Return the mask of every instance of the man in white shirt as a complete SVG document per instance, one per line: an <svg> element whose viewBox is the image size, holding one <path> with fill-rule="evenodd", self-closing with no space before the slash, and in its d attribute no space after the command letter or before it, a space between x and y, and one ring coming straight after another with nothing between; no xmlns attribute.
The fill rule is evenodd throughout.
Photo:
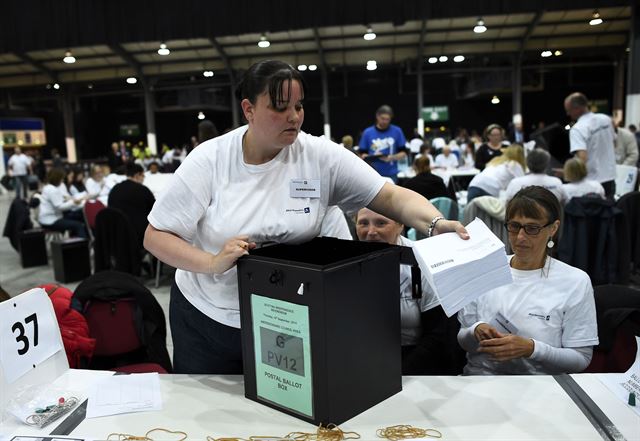
<svg viewBox="0 0 640 441"><path fill-rule="evenodd" d="M572 93L564 100L564 106L568 116L576 122L570 131L570 151L587 164L588 178L600 182L604 188L607 197L612 198L615 193L616 164L615 157L615 134L613 125L609 116L603 114L590 112L587 97L581 93Z"/></svg>
<svg viewBox="0 0 640 441"><path fill-rule="evenodd" d="M512 199L518 191L525 187L534 185L544 187L553 193L558 199L562 207L567 201L562 182L559 178L547 175L546 173L550 160L550 154L546 151L540 148L536 148L527 155L526 160L529 174L519 177L514 178L509 184L506 189L505 196L506 202Z"/></svg>
<svg viewBox="0 0 640 441"><path fill-rule="evenodd" d="M8 164L10 173L13 177L15 190L16 194L16 198L21 198L21 194L24 199L26 199L28 195L28 175L32 173L32 161L28 156L21 152L20 146L14 149L14 153L9 159Z"/></svg>
<svg viewBox="0 0 640 441"><path fill-rule="evenodd" d="M639 157L638 144L634 135L631 131L622 127L616 127L615 129L616 133L615 148L616 163L622 165L629 165L635 167Z"/></svg>
<svg viewBox="0 0 640 441"><path fill-rule="evenodd" d="M440 154L436 156L434 166L437 168L443 168L448 169L457 168L459 164L459 161L457 156L451 153L451 149L449 146L445 146Z"/></svg>

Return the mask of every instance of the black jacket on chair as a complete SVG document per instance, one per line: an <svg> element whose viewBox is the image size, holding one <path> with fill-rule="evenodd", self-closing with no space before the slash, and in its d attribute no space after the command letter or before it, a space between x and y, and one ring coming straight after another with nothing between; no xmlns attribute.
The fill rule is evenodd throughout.
<svg viewBox="0 0 640 441"><path fill-rule="evenodd" d="M86 301L97 300L109 301L133 297L136 301L140 313L136 315L136 320L141 322L136 324L141 333L140 338L146 349L147 361L159 364L169 372L173 371L166 345L166 322L163 310L153 294L131 274L114 271L102 271L86 279L76 288L73 298L81 303L84 308Z"/></svg>
<svg viewBox="0 0 640 441"><path fill-rule="evenodd" d="M630 260L633 264L633 268L635 271L640 270L640 194L639 190L623 195L616 203L616 207L622 210L627 221L629 235L630 251Z"/></svg>
<svg viewBox="0 0 640 441"><path fill-rule="evenodd" d="M589 197L572 198L565 207L563 229L558 251L558 258L568 264L581 269L589 275L593 285L612 283L627 283L629 276L629 250L628 229L623 212L614 206L613 201Z"/></svg>
<svg viewBox="0 0 640 441"><path fill-rule="evenodd" d="M140 275L140 266L142 251L135 231L128 218L122 211L111 208L105 208L98 213L96 220L95 243L95 268L96 272L104 270L112 270L125 272L134 275Z"/></svg>
<svg viewBox="0 0 640 441"><path fill-rule="evenodd" d="M11 204L5 224L5 227L3 232L3 236L8 238L13 248L17 251L19 250L19 238L20 232L33 228L33 225L30 216L28 203L22 199L16 198Z"/></svg>

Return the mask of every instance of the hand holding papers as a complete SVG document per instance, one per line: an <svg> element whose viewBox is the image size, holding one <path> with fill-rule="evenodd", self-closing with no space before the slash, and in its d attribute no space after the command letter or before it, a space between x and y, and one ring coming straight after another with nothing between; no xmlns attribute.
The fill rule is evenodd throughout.
<svg viewBox="0 0 640 441"><path fill-rule="evenodd" d="M481 220L477 218L466 227L470 236L470 240L463 240L455 233L446 233L416 242L413 248L420 266L437 296L446 314L450 317L469 303L476 299L482 294L496 287L512 283L512 278L505 250L505 246L489 229Z"/></svg>

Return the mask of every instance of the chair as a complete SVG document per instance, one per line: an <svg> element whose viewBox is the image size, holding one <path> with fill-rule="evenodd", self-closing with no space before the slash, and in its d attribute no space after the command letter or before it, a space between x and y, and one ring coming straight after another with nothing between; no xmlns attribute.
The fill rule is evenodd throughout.
<svg viewBox="0 0 640 441"><path fill-rule="evenodd" d="M459 210L457 202L447 197L438 197L430 200L430 201L443 215L447 219L457 220L459 217Z"/></svg>
<svg viewBox="0 0 640 441"><path fill-rule="evenodd" d="M103 208L96 217L95 228L95 271L112 270L125 272L136 276L140 275L140 265L143 251L140 247L136 234L128 218L122 211L111 208Z"/></svg>
<svg viewBox="0 0 640 441"><path fill-rule="evenodd" d="M592 361L585 371L589 373L608 372L626 372L634 362L637 348L635 336L640 336L640 290L620 285L601 285L594 288L598 325L598 332L600 344L594 348Z"/></svg>
<svg viewBox="0 0 640 441"><path fill-rule="evenodd" d="M106 208L103 203L96 199L97 200L89 200L85 201L83 208L83 215L87 229L89 233L90 238L90 242L93 244L95 242L95 238L94 234L96 222L96 218L99 212L105 208Z"/></svg>
<svg viewBox="0 0 640 441"><path fill-rule="evenodd" d="M630 261L634 272L640 271L640 233L638 230L638 225L640 225L640 191L635 191L624 195L616 202L616 207L622 210L627 221L630 249Z"/></svg>
<svg viewBox="0 0 640 441"><path fill-rule="evenodd" d="M171 372L172 368L166 345L167 327L165 316L162 308L152 293L135 277L126 273L114 271L103 271L86 278L75 290L73 300L80 305L89 325L90 335L97 340L95 353L90 365L91 369L109 369L130 372Z"/></svg>

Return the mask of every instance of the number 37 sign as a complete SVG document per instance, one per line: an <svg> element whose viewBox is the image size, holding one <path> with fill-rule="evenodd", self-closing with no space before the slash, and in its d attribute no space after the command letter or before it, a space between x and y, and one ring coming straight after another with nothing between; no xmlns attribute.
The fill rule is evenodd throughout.
<svg viewBox="0 0 640 441"><path fill-rule="evenodd" d="M60 333L51 302L44 290L36 288L0 303L0 361L6 383L12 383L62 349Z"/></svg>

